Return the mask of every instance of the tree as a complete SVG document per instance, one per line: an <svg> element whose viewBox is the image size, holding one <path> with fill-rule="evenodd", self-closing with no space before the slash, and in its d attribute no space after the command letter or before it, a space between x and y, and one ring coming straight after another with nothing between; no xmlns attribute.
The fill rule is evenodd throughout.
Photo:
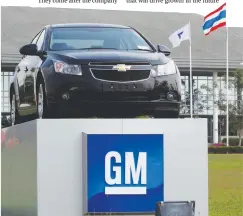
<svg viewBox="0 0 243 216"><path fill-rule="evenodd" d="M209 109L211 107L207 105L207 101L209 100L210 95L204 95L201 90L201 89L205 88L201 84L200 88L195 88L195 84L196 84L195 80L193 80L193 90L192 101L193 111L193 115L198 114L203 114L204 111ZM184 92L184 98L181 103L181 113L189 115L190 113L190 90ZM181 84L185 86L185 82L183 80Z"/></svg>
<svg viewBox="0 0 243 216"><path fill-rule="evenodd" d="M243 99L242 101L243 95L243 70L241 69L237 69L232 75L230 79L229 80L229 89L235 88L234 89L236 90L237 94L237 100L235 101L229 101L229 107L228 105L229 115L229 129L232 130L236 131L239 137L239 146L243 145L242 144L241 138L243 137ZM218 104L219 109L225 112L226 112L226 94L221 91L219 95L219 99ZM224 79L226 81L225 76Z"/></svg>

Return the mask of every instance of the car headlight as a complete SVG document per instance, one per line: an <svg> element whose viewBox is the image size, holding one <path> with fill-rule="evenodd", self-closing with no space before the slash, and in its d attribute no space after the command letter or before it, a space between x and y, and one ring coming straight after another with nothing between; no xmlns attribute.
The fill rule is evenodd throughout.
<svg viewBox="0 0 243 216"><path fill-rule="evenodd" d="M60 73L74 75L82 75L82 73L81 66L77 65L71 65L61 61L54 61L54 64L55 72Z"/></svg>
<svg viewBox="0 0 243 216"><path fill-rule="evenodd" d="M176 65L175 65L174 61L170 60L167 64L163 65L159 65L153 66L153 74L156 76L160 76L169 75L177 73Z"/></svg>

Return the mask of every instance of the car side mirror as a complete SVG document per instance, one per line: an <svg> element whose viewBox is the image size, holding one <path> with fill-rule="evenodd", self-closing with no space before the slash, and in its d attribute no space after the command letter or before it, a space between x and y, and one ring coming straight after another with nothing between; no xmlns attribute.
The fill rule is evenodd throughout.
<svg viewBox="0 0 243 216"><path fill-rule="evenodd" d="M167 47L163 45L158 45L158 51L162 53L166 56L169 56L171 53L170 49Z"/></svg>
<svg viewBox="0 0 243 216"><path fill-rule="evenodd" d="M27 45L26 45L20 48L19 52L21 53L19 54L26 55L33 55L31 56L36 55L38 55L38 48L36 44L29 44Z"/></svg>

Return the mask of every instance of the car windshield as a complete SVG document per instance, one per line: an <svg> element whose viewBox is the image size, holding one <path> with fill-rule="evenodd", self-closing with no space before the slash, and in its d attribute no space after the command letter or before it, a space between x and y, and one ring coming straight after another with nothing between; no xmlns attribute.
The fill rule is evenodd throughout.
<svg viewBox="0 0 243 216"><path fill-rule="evenodd" d="M57 51L65 50L100 49L106 49L127 50L148 51L150 52L154 50L151 47L145 40L145 39L141 36L134 30L130 28L118 28L96 27L87 28L81 27L77 28L53 28L51 33L51 37L49 45L49 49Z"/></svg>

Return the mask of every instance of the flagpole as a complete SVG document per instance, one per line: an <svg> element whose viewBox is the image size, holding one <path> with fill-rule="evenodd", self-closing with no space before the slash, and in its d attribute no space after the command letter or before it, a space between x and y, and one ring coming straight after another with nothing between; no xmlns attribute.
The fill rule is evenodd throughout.
<svg viewBox="0 0 243 216"><path fill-rule="evenodd" d="M229 101L228 96L229 80L229 74L228 57L228 38L229 40L228 32L228 28L226 25L226 137L227 141L226 143L228 147L229 145Z"/></svg>
<svg viewBox="0 0 243 216"><path fill-rule="evenodd" d="M190 40L190 49L189 47L190 51L189 49L190 57L190 115L192 119L193 117L193 86L192 79L193 81L192 76L192 53L191 42L191 38Z"/></svg>

